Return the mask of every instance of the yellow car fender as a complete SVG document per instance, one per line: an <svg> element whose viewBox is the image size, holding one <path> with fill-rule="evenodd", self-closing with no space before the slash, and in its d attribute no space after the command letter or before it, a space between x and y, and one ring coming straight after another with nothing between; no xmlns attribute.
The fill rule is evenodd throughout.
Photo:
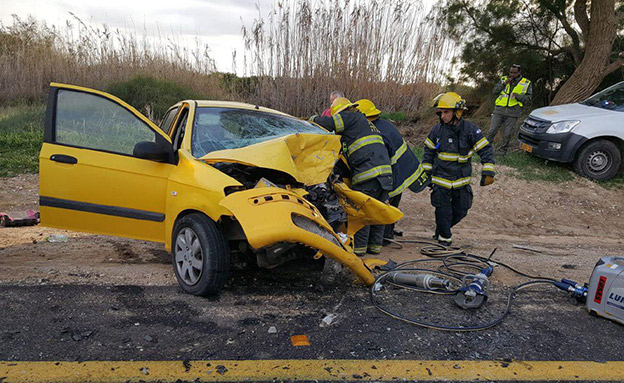
<svg viewBox="0 0 624 383"><path fill-rule="evenodd" d="M347 235L353 235L363 227L367 225L382 225L394 223L403 218L403 213L398 209L365 194L351 189L345 183L339 182L333 184L334 189L338 195L339 202L347 214L348 218Z"/></svg>
<svg viewBox="0 0 624 383"><path fill-rule="evenodd" d="M362 260L352 253L342 244L340 239L315 206L296 194L285 189L272 187L262 187L233 193L221 201L220 205L229 210L239 222L250 245L255 249L260 249L280 242L299 243L319 250L322 254L335 260L352 270L367 285L374 283L375 278Z"/></svg>

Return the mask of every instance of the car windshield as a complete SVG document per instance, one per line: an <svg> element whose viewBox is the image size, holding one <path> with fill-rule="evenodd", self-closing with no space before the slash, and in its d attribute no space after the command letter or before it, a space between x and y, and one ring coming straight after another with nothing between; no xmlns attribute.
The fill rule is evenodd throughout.
<svg viewBox="0 0 624 383"><path fill-rule="evenodd" d="M617 111L624 111L624 82L621 82L600 92L594 95L582 103L585 105L607 109Z"/></svg>
<svg viewBox="0 0 624 383"><path fill-rule="evenodd" d="M226 149L236 149L290 134L300 133L321 134L329 134L328 132L309 122L292 117L258 111L230 108L203 107L197 109L193 126L192 141L192 153L194 157L199 158L211 152Z"/></svg>

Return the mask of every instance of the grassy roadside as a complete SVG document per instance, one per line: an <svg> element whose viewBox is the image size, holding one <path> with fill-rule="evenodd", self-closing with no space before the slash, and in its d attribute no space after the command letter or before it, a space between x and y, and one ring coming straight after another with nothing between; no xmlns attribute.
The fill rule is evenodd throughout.
<svg viewBox="0 0 624 383"><path fill-rule="evenodd" d="M3 107L0 108L0 177L13 176L24 173L33 173L38 171L38 156L43 140L43 126L45 114L45 104L35 104L33 105L26 105Z"/></svg>
<svg viewBox="0 0 624 383"><path fill-rule="evenodd" d="M514 177L528 181L550 182L557 183L570 181L578 177L573 171L570 164L564 164L546 160L536 157L524 152L516 151L508 153L506 156L495 156L496 165L502 165L510 167L516 170L513 175ZM624 188L624 177L620 174L609 181L599 182L595 183L606 188ZM412 149L419 159L422 159L424 152L423 147L417 146ZM478 155L474 155L473 161L479 164L480 160Z"/></svg>
<svg viewBox="0 0 624 383"><path fill-rule="evenodd" d="M25 173L33 173L38 171L38 156L43 138L43 123L45 115L45 105L41 104L0 107L0 177L7 177ZM531 181L553 182L558 183L572 180L576 177L572 171L570 166L538 158L523 152L512 152L504 157L496 157L496 164L508 166L516 170L514 176L520 179ZM606 188L624 188L624 178L621 174L611 180L597 183ZM416 146L412 149L420 160L423 155L423 146ZM474 160L478 163L479 157L475 156Z"/></svg>

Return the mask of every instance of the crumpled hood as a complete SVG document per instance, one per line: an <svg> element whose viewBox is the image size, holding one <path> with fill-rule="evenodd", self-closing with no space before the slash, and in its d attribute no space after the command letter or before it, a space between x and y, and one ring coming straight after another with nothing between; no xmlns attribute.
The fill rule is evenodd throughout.
<svg viewBox="0 0 624 383"><path fill-rule="evenodd" d="M568 120L582 120L594 116L603 115L610 112L608 110L596 107L589 106L578 103L566 104L539 108L531 112L531 116L546 120L553 122Z"/></svg>
<svg viewBox="0 0 624 383"><path fill-rule="evenodd" d="M223 162L229 162L277 170L287 173L303 184L310 185L321 183L326 181L339 157L341 145L339 136L335 135L307 134L299 133L285 136L241 148L216 151L207 154L199 159L209 164Z"/></svg>

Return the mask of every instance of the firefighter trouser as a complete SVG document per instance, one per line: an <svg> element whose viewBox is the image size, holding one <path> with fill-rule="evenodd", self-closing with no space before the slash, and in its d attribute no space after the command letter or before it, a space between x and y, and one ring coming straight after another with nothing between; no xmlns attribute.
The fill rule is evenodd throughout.
<svg viewBox="0 0 624 383"><path fill-rule="evenodd" d="M371 225L361 228L354 236L354 252L358 255L362 255L367 252L378 254L381 250L385 225ZM373 179L354 186L351 189L361 192L378 200L384 202L388 199L388 192L382 189L381 185L377 179Z"/></svg>
<svg viewBox="0 0 624 383"><path fill-rule="evenodd" d="M502 114L495 113L492 115L491 126L487 136L487 140L492 143L500 128L502 127L503 131L503 141L500 147L502 152L506 152L509 146L511 138L514 132L518 117L514 117L502 115Z"/></svg>
<svg viewBox="0 0 624 383"><path fill-rule="evenodd" d="M436 229L435 234L446 238L451 238L451 228L462 220L466 216L468 211L472 205L473 195L472 190L470 185L456 189L447 189L435 184L431 194L431 202L435 209Z"/></svg>
<svg viewBox="0 0 624 383"><path fill-rule="evenodd" d="M384 226L384 233L383 237L386 239L393 239L394 237L394 231L395 223L393 223ZM401 199L402 193L390 198L388 202L392 206L398 208Z"/></svg>

